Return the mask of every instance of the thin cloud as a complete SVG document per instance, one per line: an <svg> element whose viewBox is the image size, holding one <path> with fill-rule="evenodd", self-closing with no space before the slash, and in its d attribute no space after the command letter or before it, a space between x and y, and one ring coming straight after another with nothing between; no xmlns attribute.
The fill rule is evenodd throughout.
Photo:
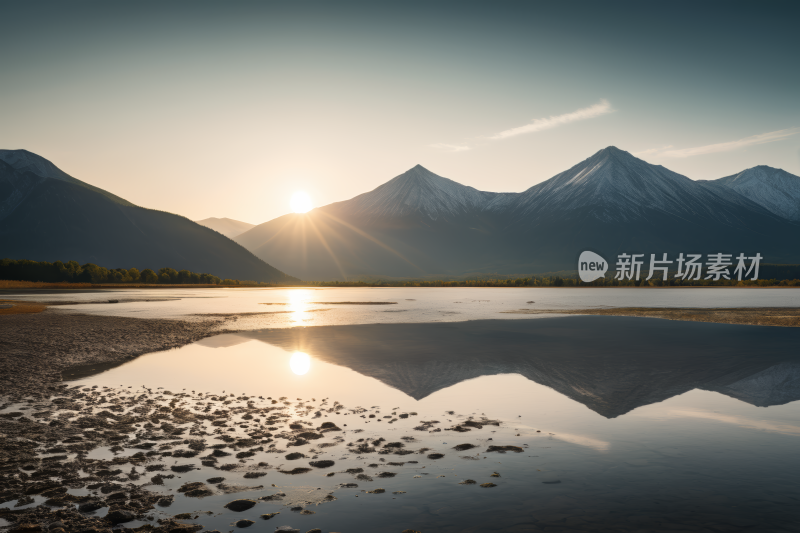
<svg viewBox="0 0 800 533"><path fill-rule="evenodd" d="M597 117L610 113L614 111L608 101L604 99L597 104L568 113L560 115L552 116L546 118L534 119L530 124L502 131L490 137L488 139L497 140L505 139L523 134L536 132L554 128L565 124Z"/></svg>
<svg viewBox="0 0 800 533"><path fill-rule="evenodd" d="M637 157L641 157L654 154L657 154L674 147L672 145L668 145L660 148L649 149L637 152L634 152L631 154Z"/></svg>
<svg viewBox="0 0 800 533"><path fill-rule="evenodd" d="M451 152L460 152L467 151L473 149L469 146L465 145L457 145L442 143L438 143L436 144L430 145L431 147L444 150Z"/></svg>
<svg viewBox="0 0 800 533"><path fill-rule="evenodd" d="M780 141L788 138L800 132L800 128L791 128L765 133L748 137L734 141L684 149L672 150L672 146L659 149L653 149L640 152L636 155L653 155L665 157L679 158L683 158L722 152L726 152L757 145Z"/></svg>

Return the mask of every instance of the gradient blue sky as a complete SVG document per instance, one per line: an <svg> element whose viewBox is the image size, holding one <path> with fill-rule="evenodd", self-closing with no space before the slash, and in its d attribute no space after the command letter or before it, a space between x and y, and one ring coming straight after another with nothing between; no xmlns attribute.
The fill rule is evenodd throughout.
<svg viewBox="0 0 800 533"><path fill-rule="evenodd" d="M521 191L574 165L611 144L695 179L716 179L762 163L800 175L800 2L214 2L0 2L4 20L0 38L0 148L24 148L46 157L72 175L143 206L175 212L196 220L217 215L259 224L289 211L289 198L295 190L307 190L316 206L347 199L377 186L418 163L439 174L485 191Z"/></svg>

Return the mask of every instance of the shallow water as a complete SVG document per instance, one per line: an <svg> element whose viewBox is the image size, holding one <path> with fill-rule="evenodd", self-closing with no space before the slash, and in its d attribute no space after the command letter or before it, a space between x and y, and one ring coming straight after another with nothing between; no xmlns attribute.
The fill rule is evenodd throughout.
<svg viewBox="0 0 800 533"><path fill-rule="evenodd" d="M616 307L796 307L800 296L796 289L687 288L402 288L194 289L174 289L170 288L80 291L3 291L3 298L73 304L58 305L57 309L73 312L141 318L197 318L245 313L235 319L234 329L255 329L298 326L385 323L454 322L493 318L510 319L531 319L530 315L507 314L502 312L523 309L570 309ZM334 303L330 302L379 302L385 305L363 305Z"/></svg>
<svg viewBox="0 0 800 533"><path fill-rule="evenodd" d="M334 478L325 478L326 470L291 477L272 470L256 483L226 472L227 481L267 487L238 495L217 495L198 500L177 495L169 513L210 510L215 514L196 519L209 529L229 528L233 520L281 511L262 528L288 524L305 531L314 527L340 532L399 531L407 528L428 531L795 531L800 517L800 358L796 351L800 332L794 329L675 322L625 317L563 317L553 318L414 324L376 324L252 331L213 337L179 349L147 355L76 383L86 385L238 394L337 401L349 409L365 408L381 414L373 420L343 414L329 415L344 428L343 439L383 436L391 441L407 434L446 457L433 462L415 454L397 460L419 459L419 464L391 467L397 477L360 483L358 489L340 489L337 484L353 480L341 470L379 463L377 454L351 455L341 445L319 455L336 461ZM280 489L287 493L333 493L337 501L305 507L317 513L306 517L292 512L280 502L263 502L245 513L232 513L221 506L238 497L254 498ZM446 429L470 416L502 420L502 425L464 433L413 431L420 420L438 419ZM484 447L493 443L525 447L524 453L487 454ZM203 469L182 475L175 483L204 480L220 473ZM481 453L469 460L451 447L466 442L477 444ZM720 293L717 301L740 307L743 292ZM419 413L391 424L379 417L396 412ZM466 478L497 483L492 489L458 483ZM265 462L275 464L275 454L263 453ZM681 291L655 291L666 298ZM363 493L381 487L385 494Z"/></svg>

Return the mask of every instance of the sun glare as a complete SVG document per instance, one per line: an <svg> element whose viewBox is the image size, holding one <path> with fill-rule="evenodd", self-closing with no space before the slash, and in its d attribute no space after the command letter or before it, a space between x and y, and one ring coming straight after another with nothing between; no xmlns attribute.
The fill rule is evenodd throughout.
<svg viewBox="0 0 800 533"><path fill-rule="evenodd" d="M297 375L305 375L310 369L311 363L310 358L307 354L300 352L296 352L291 356L290 361L290 367L293 373Z"/></svg>
<svg viewBox="0 0 800 533"><path fill-rule="evenodd" d="M305 213L312 209L312 205L311 198L304 191L298 191L293 194L290 202L292 210L296 213Z"/></svg>

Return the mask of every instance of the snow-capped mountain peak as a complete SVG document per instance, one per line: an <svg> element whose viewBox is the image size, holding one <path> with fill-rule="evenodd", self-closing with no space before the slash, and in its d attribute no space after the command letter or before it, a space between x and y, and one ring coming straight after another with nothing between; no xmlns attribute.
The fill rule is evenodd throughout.
<svg viewBox="0 0 800 533"><path fill-rule="evenodd" d="M723 186L744 196L772 212L793 221L800 221L800 177L783 170L764 165L760 165L745 170L737 174L706 182L714 187Z"/></svg>
<svg viewBox="0 0 800 533"><path fill-rule="evenodd" d="M492 204L503 197L502 193L483 192L438 175L419 165L412 168L371 191L344 202L334 204L337 209L346 209L351 215L362 216L396 217L417 214L436 220L442 217L456 216L471 210L480 210L491 208Z"/></svg>
<svg viewBox="0 0 800 533"><path fill-rule="evenodd" d="M760 207L740 196L726 191L718 191L658 165L652 165L614 146L609 146L569 169L523 192L515 206L516 215L525 218L548 216L556 210L569 217L569 212L589 212L596 218L606 221L630 221L654 211L676 217L699 216L728 221L729 215L724 207L733 203L761 211Z"/></svg>
<svg viewBox="0 0 800 533"><path fill-rule="evenodd" d="M0 159L19 171L24 172L30 172L38 176L68 181L77 181L61 170L48 160L38 155L23 149L14 150L0 149Z"/></svg>

